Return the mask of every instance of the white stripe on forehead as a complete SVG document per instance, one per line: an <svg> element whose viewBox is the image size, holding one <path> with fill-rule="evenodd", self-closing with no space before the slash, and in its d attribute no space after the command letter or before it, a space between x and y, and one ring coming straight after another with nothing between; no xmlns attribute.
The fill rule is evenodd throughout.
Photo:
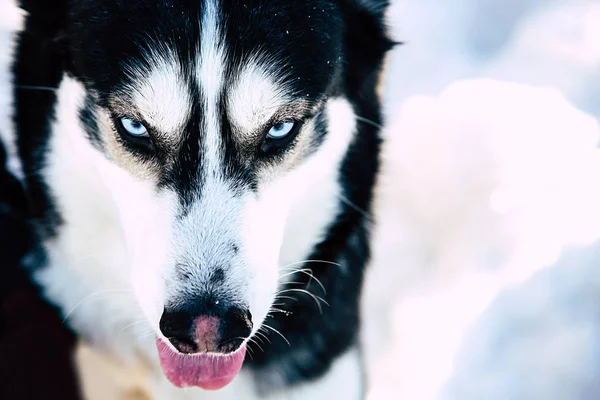
<svg viewBox="0 0 600 400"><path fill-rule="evenodd" d="M145 55L150 68L131 66L128 72L133 83L127 87L135 107L139 110L141 117L161 132L169 136L178 134L186 123L190 115L192 102L190 92L182 75L180 66L176 56L170 51L161 48L161 51L153 51Z"/></svg>
<svg viewBox="0 0 600 400"><path fill-rule="evenodd" d="M203 164L207 173L213 176L218 176L222 165L221 145L220 118L218 110L218 103L219 95L223 85L223 70L225 66L225 57L224 40L221 36L221 31L219 22L217 2L213 0L205 0L201 24L199 64L197 79L203 96L204 117L204 123L202 135L203 141Z"/></svg>

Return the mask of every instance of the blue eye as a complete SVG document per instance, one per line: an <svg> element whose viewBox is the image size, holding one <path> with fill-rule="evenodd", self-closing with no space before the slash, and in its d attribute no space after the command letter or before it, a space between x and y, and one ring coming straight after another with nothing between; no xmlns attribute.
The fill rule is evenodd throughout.
<svg viewBox="0 0 600 400"><path fill-rule="evenodd" d="M140 122L136 120L127 117L123 117L119 119L119 121L126 132L132 136L137 137L147 137L148 133L146 127Z"/></svg>
<svg viewBox="0 0 600 400"><path fill-rule="evenodd" d="M296 123L293 120L288 122L281 122L272 126L268 132L267 137L274 139L281 139L287 136L293 129Z"/></svg>

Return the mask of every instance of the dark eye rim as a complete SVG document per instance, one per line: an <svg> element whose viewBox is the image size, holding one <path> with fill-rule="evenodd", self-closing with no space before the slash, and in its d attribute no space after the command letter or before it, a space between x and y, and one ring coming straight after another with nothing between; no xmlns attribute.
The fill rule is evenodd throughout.
<svg viewBox="0 0 600 400"><path fill-rule="evenodd" d="M298 133L304 124L304 120L290 118L284 120L274 121L270 123L264 132L263 139L260 148L262 154L274 154L281 151L290 145L295 139ZM289 122L293 122L294 126L288 134L280 138L274 138L269 136L269 132L272 127L280 123L286 123Z"/></svg>
<svg viewBox="0 0 600 400"><path fill-rule="evenodd" d="M135 137L145 137L149 136L149 133L147 128L145 124L140 121L139 120L127 117L123 117L119 118L119 125L124 128L127 133ZM137 135L130 132L125 128L125 125L124 120L128 120L132 122L133 123L138 124L143 128L145 132L141 135Z"/></svg>
<svg viewBox="0 0 600 400"><path fill-rule="evenodd" d="M151 153L155 152L156 148L152 137L152 133L150 127L143 120L126 115L113 115L112 118L114 127L118 134L119 141L134 151L140 151L146 153ZM126 131L121 122L121 118L127 118L141 123L146 128L147 132L147 136L135 136Z"/></svg>

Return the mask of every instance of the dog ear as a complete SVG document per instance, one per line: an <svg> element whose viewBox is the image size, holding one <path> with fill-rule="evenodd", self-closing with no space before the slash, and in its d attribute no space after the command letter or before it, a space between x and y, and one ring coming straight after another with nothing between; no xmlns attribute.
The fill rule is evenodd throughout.
<svg viewBox="0 0 600 400"><path fill-rule="evenodd" d="M65 29L68 6L68 0L54 0L50 1L46 0L19 0L18 5L25 13L27 19L35 19L37 28L45 31L43 32L52 36L61 29Z"/></svg>
<svg viewBox="0 0 600 400"><path fill-rule="evenodd" d="M361 8L367 11L373 15L383 16L389 5L389 0L346 0L350 3L354 3L357 8Z"/></svg>
<svg viewBox="0 0 600 400"><path fill-rule="evenodd" d="M396 43L392 41L388 35L387 28L385 24L385 15L389 2L385 0L337 0L344 17L345 32L344 41L344 52L346 59L345 84L348 94L358 99L365 98L374 101L377 97L376 92L384 58L386 54Z"/></svg>
<svg viewBox="0 0 600 400"><path fill-rule="evenodd" d="M25 11L25 29L21 36L21 41L25 43L27 48L33 47L33 43L37 43L38 52L42 55L52 58L60 57L64 59L65 54L68 47L67 33L67 22L68 0L19 0L19 7Z"/></svg>
<svg viewBox="0 0 600 400"><path fill-rule="evenodd" d="M27 60L35 59L39 61L37 66L29 66L22 65L22 70L27 71L28 81L33 82L42 79L47 85L52 83L48 81L49 75L61 76L58 72L67 69L70 63L68 54L69 40L67 33L67 18L69 0L19 0L19 7L25 11L25 24L24 29L19 36L19 50L28 54ZM45 72L39 69L39 65L44 65Z"/></svg>

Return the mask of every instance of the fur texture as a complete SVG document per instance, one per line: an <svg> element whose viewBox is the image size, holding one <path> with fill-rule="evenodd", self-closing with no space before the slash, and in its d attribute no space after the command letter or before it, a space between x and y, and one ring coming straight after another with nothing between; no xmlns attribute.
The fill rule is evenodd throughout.
<svg viewBox="0 0 600 400"><path fill-rule="evenodd" d="M25 0L21 4L28 14L17 47L14 66L15 119L18 149L25 174L31 212L45 257L30 257L29 264L49 300L58 305L75 331L94 345L133 365L142 361L156 373L157 397L252 398L269 395L278 398L329 398L343 380L348 399L362 397L360 366L356 347L359 322L359 299L364 269L369 257L369 211L378 168L380 112L376 89L384 55L391 45L382 23L386 1L319 0L303 1L87 1L81 0L48 2ZM249 350L241 374L227 387L215 393L175 389L162 378L153 337L165 339L160 321L166 314L224 316L234 308L252 319L252 334L244 340ZM139 121L148 131L147 137L133 137L124 129L123 118ZM285 122L294 122L288 135L280 139L269 138L270 128Z"/></svg>

